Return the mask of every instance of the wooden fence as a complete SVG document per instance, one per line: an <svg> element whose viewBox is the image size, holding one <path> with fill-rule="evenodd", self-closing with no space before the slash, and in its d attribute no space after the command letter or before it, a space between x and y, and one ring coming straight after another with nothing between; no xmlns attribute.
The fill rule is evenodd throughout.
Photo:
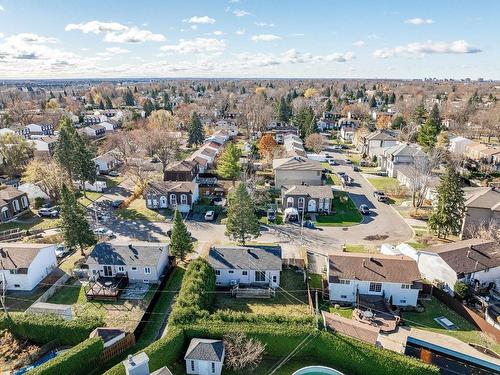
<svg viewBox="0 0 500 375"><path fill-rule="evenodd" d="M431 285L424 284L423 292L431 295L437 298L441 302L460 315L484 333L488 335L498 343L500 342L500 331L491 325L475 311L465 305L460 301L454 298L444 291Z"/></svg>
<svg viewBox="0 0 500 375"><path fill-rule="evenodd" d="M108 361L114 357L119 355L131 347L135 345L135 336L131 333L127 333L123 339L117 342L106 348L105 347L101 356L101 361L104 363Z"/></svg>

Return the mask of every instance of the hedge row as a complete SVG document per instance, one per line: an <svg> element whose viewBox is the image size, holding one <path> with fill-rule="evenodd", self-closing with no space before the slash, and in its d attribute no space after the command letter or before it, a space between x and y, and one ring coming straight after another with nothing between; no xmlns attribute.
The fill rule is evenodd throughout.
<svg viewBox="0 0 500 375"><path fill-rule="evenodd" d="M100 360L104 347L102 339L97 337L86 340L75 346L65 353L57 356L53 359L27 372L27 375L59 375L63 374L80 375L84 375L89 373L89 369L95 368Z"/></svg>
<svg viewBox="0 0 500 375"><path fill-rule="evenodd" d="M209 316L211 322L212 321L217 322L250 323L262 324L271 323L293 325L301 325L308 324L312 325L316 319L312 315L290 316L275 313L265 314L250 313L225 309L227 310L218 310Z"/></svg>
<svg viewBox="0 0 500 375"><path fill-rule="evenodd" d="M183 282L169 319L169 324L185 324L194 322L201 318L208 318L210 305L213 299L215 287L215 272L205 259L199 258L190 263L183 278Z"/></svg>
<svg viewBox="0 0 500 375"><path fill-rule="evenodd" d="M0 330L6 329L16 336L29 340L37 344L45 344L54 340L58 340L59 344L72 346L80 343L88 338L91 331L100 326L104 326L104 322L99 318L94 316L90 317L80 317L69 321L55 315L48 314L44 315L21 313L12 313L8 316L4 315L0 318Z"/></svg>
<svg viewBox="0 0 500 375"><path fill-rule="evenodd" d="M166 335L157 341L148 346L143 350L149 357L149 365L150 371L154 371L166 365L170 365L176 362L180 358L185 347L185 337L182 329L177 327L169 327L167 335ZM104 375L125 375L125 369L122 363L119 363L104 373Z"/></svg>

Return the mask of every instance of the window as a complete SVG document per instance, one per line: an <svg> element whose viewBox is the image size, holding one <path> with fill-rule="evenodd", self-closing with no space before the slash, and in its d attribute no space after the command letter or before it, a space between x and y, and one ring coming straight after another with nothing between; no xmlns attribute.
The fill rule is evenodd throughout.
<svg viewBox="0 0 500 375"><path fill-rule="evenodd" d="M372 292L381 292L382 283L377 283L371 282L369 287L369 291Z"/></svg>
<svg viewBox="0 0 500 375"><path fill-rule="evenodd" d="M401 284L401 288L404 289L411 289L411 285L409 284Z"/></svg>
<svg viewBox="0 0 500 375"><path fill-rule="evenodd" d="M292 197L288 197L287 200L287 208L292 207L293 207L294 203L294 198Z"/></svg>
<svg viewBox="0 0 500 375"><path fill-rule="evenodd" d="M265 272L263 271L255 271L255 281L258 282L265 282Z"/></svg>
<svg viewBox="0 0 500 375"><path fill-rule="evenodd" d="M188 203L187 195L186 194L182 194L180 198L181 198L181 205L187 205Z"/></svg>
<svg viewBox="0 0 500 375"><path fill-rule="evenodd" d="M220 276L220 270L215 270L215 275Z"/></svg>
<svg viewBox="0 0 500 375"><path fill-rule="evenodd" d="M149 267L145 267L144 269L144 273L147 274L151 274L151 268Z"/></svg>
<svg viewBox="0 0 500 375"><path fill-rule="evenodd" d="M28 201L26 197L24 196L22 196L21 200L22 206L23 208L27 208L28 206Z"/></svg>
<svg viewBox="0 0 500 375"><path fill-rule="evenodd" d="M20 288L20 284L14 284L15 289L16 288Z"/></svg>
<svg viewBox="0 0 500 375"><path fill-rule="evenodd" d="M339 278L339 283L344 285L348 285L350 284L350 280L340 279Z"/></svg>
<svg viewBox="0 0 500 375"><path fill-rule="evenodd" d="M216 285L220 286L221 284L221 282L217 281L216 280Z"/></svg>
<svg viewBox="0 0 500 375"><path fill-rule="evenodd" d="M20 207L19 202L18 200L14 200L13 203L14 203L14 207L15 211L20 211Z"/></svg>
<svg viewBox="0 0 500 375"><path fill-rule="evenodd" d="M233 274L235 272L233 270L229 270L228 272L229 274Z"/></svg>
<svg viewBox="0 0 500 375"><path fill-rule="evenodd" d="M195 363L192 359L190 362L191 366L191 371L195 371Z"/></svg>
<svg viewBox="0 0 500 375"><path fill-rule="evenodd" d="M406 304L407 303L406 300L400 300L400 304Z"/></svg>
<svg viewBox="0 0 500 375"><path fill-rule="evenodd" d="M119 266L117 267L118 271L118 272L122 273L126 271L125 270L124 266Z"/></svg>
<svg viewBox="0 0 500 375"><path fill-rule="evenodd" d="M304 208L305 200L305 198L301 197L299 198L298 199L298 208L299 210Z"/></svg>
<svg viewBox="0 0 500 375"><path fill-rule="evenodd" d="M342 298L340 299L347 299L347 297L348 296L344 295L339 296Z"/></svg>
<svg viewBox="0 0 500 375"><path fill-rule="evenodd" d="M133 271L137 271L137 267L131 267L132 272Z"/></svg>
<svg viewBox="0 0 500 375"><path fill-rule="evenodd" d="M275 283L277 282L277 277L278 276L274 275L272 277L272 282Z"/></svg>
<svg viewBox="0 0 500 375"><path fill-rule="evenodd" d="M177 196L175 194L171 194L170 197L170 205L175 206L177 205Z"/></svg>
<svg viewBox="0 0 500 375"><path fill-rule="evenodd" d="M215 363L213 362L211 362L211 367L212 373L215 373Z"/></svg>
<svg viewBox="0 0 500 375"><path fill-rule="evenodd" d="M246 271L242 271L242 275L245 276L249 275L248 274L248 271L244 270Z"/></svg>

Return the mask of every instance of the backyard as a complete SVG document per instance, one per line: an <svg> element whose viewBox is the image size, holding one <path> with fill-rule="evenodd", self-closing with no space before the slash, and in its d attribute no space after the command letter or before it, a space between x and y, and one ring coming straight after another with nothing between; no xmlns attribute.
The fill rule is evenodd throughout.
<svg viewBox="0 0 500 375"><path fill-rule="evenodd" d="M316 220L316 226L350 226L358 224L362 221L362 216L347 192L339 191L333 191L334 197L332 207L333 213L329 215L317 215Z"/></svg>
<svg viewBox="0 0 500 375"><path fill-rule="evenodd" d="M409 326L431 331L447 335L452 336L466 343L476 343L494 350L496 353L500 353L500 344L494 342L488 337L476 328L464 318L449 308L434 297L431 297L431 299L422 301L426 311L421 313L415 312L406 312L402 314L402 318ZM448 330L437 323L434 319L442 316L446 317L459 328L456 330Z"/></svg>
<svg viewBox="0 0 500 375"><path fill-rule="evenodd" d="M378 176L376 177L367 178L367 179L373 186L376 190L384 191L393 189L399 187L400 185L399 181L395 178L389 177Z"/></svg>
<svg viewBox="0 0 500 375"><path fill-rule="evenodd" d="M248 299L242 298L240 299L232 298L230 291L221 291L216 294L216 298L214 302L214 310L226 309L244 312L264 314L293 315L305 315L309 314L309 306L307 302L307 297L306 288L302 273L297 272L293 269L284 269L281 274L281 288L276 289L276 296L268 299Z"/></svg>

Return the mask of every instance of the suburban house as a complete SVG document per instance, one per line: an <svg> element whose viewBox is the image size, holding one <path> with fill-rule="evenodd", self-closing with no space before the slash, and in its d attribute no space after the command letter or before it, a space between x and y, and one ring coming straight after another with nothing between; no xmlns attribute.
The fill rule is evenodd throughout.
<svg viewBox="0 0 500 375"><path fill-rule="evenodd" d="M352 125L342 125L340 129L340 137L343 142L347 143L351 143L354 141L354 137L357 130L357 127L356 127Z"/></svg>
<svg viewBox="0 0 500 375"><path fill-rule="evenodd" d="M221 375L225 354L225 350L223 340L217 340L194 338L192 338L184 357L186 365L186 374L213 375Z"/></svg>
<svg viewBox="0 0 500 375"><path fill-rule="evenodd" d="M491 225L492 227L500 230L500 189L493 187L474 187L470 188L463 188L467 199L465 203L466 211L462 226L462 237L467 238L476 230L481 229L488 229Z"/></svg>
<svg viewBox="0 0 500 375"><path fill-rule="evenodd" d="M199 167L197 162L188 160L185 160L171 164L167 167L164 172L164 181L187 181L191 182L195 180L198 175L199 171Z"/></svg>
<svg viewBox="0 0 500 375"><path fill-rule="evenodd" d="M105 132L112 132L117 128L117 124L116 123L107 121L102 121L104 122L100 122L99 125L104 127L105 128Z"/></svg>
<svg viewBox="0 0 500 375"><path fill-rule="evenodd" d="M494 241L479 239L469 239L430 247L422 250L417 250L406 244L401 244L396 247L401 253L412 258L417 262L419 270L423 278L435 283L440 284L445 291L452 295L454 286L457 281L462 281L471 285L485 287L492 283L499 285L500 279L500 245Z"/></svg>
<svg viewBox="0 0 500 375"><path fill-rule="evenodd" d="M99 124L100 122L107 121L107 116L103 115L98 115L93 114L89 115L85 115L83 119L83 123L86 125L88 125Z"/></svg>
<svg viewBox="0 0 500 375"><path fill-rule="evenodd" d="M287 156L291 157L296 156L306 157L306 153L303 144L302 140L299 136L292 134L288 134L283 137L283 142L287 155Z"/></svg>
<svg viewBox="0 0 500 375"><path fill-rule="evenodd" d="M379 159L379 164L382 171L386 171L389 177L397 177L397 172L401 167L406 165L413 164L417 158L427 158L426 154L417 146L413 144L400 143L395 145L384 150L382 155L380 155Z"/></svg>
<svg viewBox="0 0 500 375"><path fill-rule="evenodd" d="M436 189L440 181L438 177L434 175L430 176L425 175L418 171L419 166L416 166L412 164L406 164L398 167L396 175L397 180L403 185L408 188L410 192L415 191L420 191L426 185L425 191L423 191L424 198L428 200L432 200L437 196Z"/></svg>
<svg viewBox="0 0 500 375"><path fill-rule="evenodd" d="M307 185L295 185L290 187L282 186L282 196L281 200L282 208L284 209L292 207L296 209L300 212L304 210L304 207L306 213L312 212L313 213L319 212L330 213L333 199L333 193L330 185L311 186Z"/></svg>
<svg viewBox="0 0 500 375"><path fill-rule="evenodd" d="M330 119L322 118L318 120L316 124L318 130L322 132L326 130L331 130L336 128L337 127L337 123L336 119Z"/></svg>
<svg viewBox="0 0 500 375"><path fill-rule="evenodd" d="M500 147L495 147L474 141L466 145L465 150L465 156L475 161L482 162L486 164L496 164L497 169L500 168L500 162L499 164L500 156Z"/></svg>
<svg viewBox="0 0 500 375"><path fill-rule="evenodd" d="M86 263L89 269L89 276L98 278L103 277L108 277L110 278L122 276L126 277L131 281L135 281L149 283L158 283L165 270L168 266L168 260L169 252L167 244L146 242L122 243L102 242L95 245L88 257Z"/></svg>
<svg viewBox="0 0 500 375"><path fill-rule="evenodd" d="M360 296L366 295L371 296L380 296L393 305L400 306L416 306L419 292L421 288L421 276L415 260L404 256L398 256L359 254L335 254L329 256L329 264L327 272L327 277L329 285L329 301L357 304Z"/></svg>
<svg viewBox="0 0 500 375"><path fill-rule="evenodd" d="M34 244L17 242L15 243L0 243L0 291L3 283L7 290L14 290L31 291L47 276L57 267L57 262L55 252L56 245L50 244Z"/></svg>
<svg viewBox="0 0 500 375"><path fill-rule="evenodd" d="M268 285L273 288L279 287L280 283L280 273L282 269L282 256L281 247L277 246L267 247L212 247L209 252L208 257L208 262L215 271L216 277L216 286L227 287L241 284L245 285L254 284L261 284Z"/></svg>
<svg viewBox="0 0 500 375"><path fill-rule="evenodd" d="M398 144L397 136L396 132L388 130L382 129L384 130L377 130L373 132L369 133L364 136L360 138L360 145L357 147L360 148L360 152L367 155L371 158L376 157L381 157L387 149Z"/></svg>
<svg viewBox="0 0 500 375"><path fill-rule="evenodd" d="M112 170L118 167L121 163L115 151L111 150L102 155L98 156L93 159L96 166L97 172L99 174L107 174Z"/></svg>
<svg viewBox="0 0 500 375"><path fill-rule="evenodd" d="M93 124L83 128L83 132L88 136L91 138L97 138L101 137L105 135L106 129L105 127L100 125L101 124Z"/></svg>
<svg viewBox="0 0 500 375"><path fill-rule="evenodd" d="M57 136L52 135L50 136L45 136L29 140L33 144L35 148L34 152L34 156L42 158L47 157L52 157L55 151L56 146L58 138Z"/></svg>
<svg viewBox="0 0 500 375"><path fill-rule="evenodd" d="M322 172L324 168L320 162L299 156L280 159L273 159L273 168L275 175L275 187L298 185L306 184L311 185L322 185Z"/></svg>
<svg viewBox="0 0 500 375"><path fill-rule="evenodd" d="M28 197L26 193L15 188L11 186L7 186L0 190L0 222L5 222L9 221L26 212L29 210L29 202Z"/></svg>
<svg viewBox="0 0 500 375"><path fill-rule="evenodd" d="M37 124L31 123L33 124L28 124L25 129L28 129L30 136L49 136L54 134L54 126L51 124Z"/></svg>
<svg viewBox="0 0 500 375"><path fill-rule="evenodd" d="M199 188L198 184L194 182L178 181L164 181L162 182L150 182L145 190L144 196L146 197L146 206L151 209L159 209L166 208L174 210L177 209L181 212L186 213L190 211L194 203L198 201L199 197Z"/></svg>
<svg viewBox="0 0 500 375"><path fill-rule="evenodd" d="M459 136L457 136L449 139L449 145L448 150L453 153L461 155L465 154L467 145L468 145L474 142L473 141L467 138Z"/></svg>

